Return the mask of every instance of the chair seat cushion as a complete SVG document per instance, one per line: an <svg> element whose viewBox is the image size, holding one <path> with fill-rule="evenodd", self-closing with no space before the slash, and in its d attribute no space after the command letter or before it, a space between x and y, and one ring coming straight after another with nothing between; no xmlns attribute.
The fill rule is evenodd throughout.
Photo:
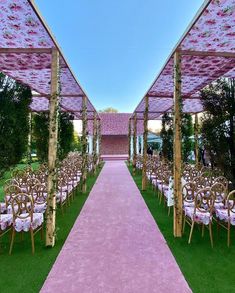
<svg viewBox="0 0 235 293"><path fill-rule="evenodd" d="M6 203L5 202L1 202L0 205L0 214L5 213L7 209L6 207Z"/></svg>
<svg viewBox="0 0 235 293"><path fill-rule="evenodd" d="M188 201L184 201L183 204L183 208L190 207L194 207L195 206L194 201L190 202Z"/></svg>
<svg viewBox="0 0 235 293"><path fill-rule="evenodd" d="M194 207L185 207L185 215L188 216L191 220L201 224L208 225L212 219L209 212L203 211L196 210L195 215L194 212ZM202 208L201 210L203 210Z"/></svg>
<svg viewBox="0 0 235 293"><path fill-rule="evenodd" d="M13 216L10 214L2 214L4 215L0 215L0 229L3 231L7 229L9 227L10 227L13 221Z"/></svg>
<svg viewBox="0 0 235 293"><path fill-rule="evenodd" d="M28 232L30 229L31 227L34 231L35 230L43 224L43 214L41 213L33 213L33 219L31 223L31 217L28 217L24 219L16 218L14 225L15 230L18 232L25 231L23 232ZM21 215L26 216L29 214L25 213L27 214L23 214Z"/></svg>
<svg viewBox="0 0 235 293"><path fill-rule="evenodd" d="M47 204L45 203L41 203L43 204L34 204L34 213L45 213L47 206Z"/></svg>
<svg viewBox="0 0 235 293"><path fill-rule="evenodd" d="M57 193L56 199L57 203L62 202L64 202L65 201L67 197L67 193L65 192L61 192L63 193Z"/></svg>
<svg viewBox="0 0 235 293"><path fill-rule="evenodd" d="M235 225L235 210L234 212L230 212L230 218L228 215L228 209L224 209L226 208L222 209L217 209L216 212L216 217L220 220L225 222L229 222L230 220L231 225Z"/></svg>

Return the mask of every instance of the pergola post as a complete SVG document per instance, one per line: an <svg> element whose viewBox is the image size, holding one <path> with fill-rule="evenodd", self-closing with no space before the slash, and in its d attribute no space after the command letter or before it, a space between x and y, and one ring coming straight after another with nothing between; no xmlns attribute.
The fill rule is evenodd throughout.
<svg viewBox="0 0 235 293"><path fill-rule="evenodd" d="M142 189L143 191L146 190L147 184L147 174L146 176L147 168L147 145L148 127L148 117L149 99L147 95L145 98L145 103L144 120L144 137L143 135L144 142L143 159L142 177Z"/></svg>
<svg viewBox="0 0 235 293"><path fill-rule="evenodd" d="M137 116L135 112L134 117L134 121L133 119L134 124L133 129L133 175L137 174L136 173L136 168L137 156L136 143L137 125Z"/></svg>
<svg viewBox="0 0 235 293"><path fill-rule="evenodd" d="M101 121L99 118L97 127L98 137L98 152L99 164L101 161L101 141L102 137L101 132Z"/></svg>
<svg viewBox="0 0 235 293"><path fill-rule="evenodd" d="M94 113L93 122L93 142L92 140L93 144L92 146L93 162L94 166L93 168L93 172L96 173L97 157L97 115L98 114Z"/></svg>
<svg viewBox="0 0 235 293"><path fill-rule="evenodd" d="M195 114L195 118L194 133L195 149L195 166L198 167L199 161L199 150L198 135L198 116L199 115Z"/></svg>
<svg viewBox="0 0 235 293"><path fill-rule="evenodd" d="M47 218L46 227L46 246L53 247L55 244L55 232L56 210L56 197L57 175L56 165L57 151L58 125L59 99L59 53L57 49L53 49L52 52L51 77L51 93L49 105L49 137L48 160L48 178L47 185L48 196L47 203L46 220Z"/></svg>
<svg viewBox="0 0 235 293"><path fill-rule="evenodd" d="M28 164L31 165L32 161L32 153L31 155L32 151L32 113L30 110L29 115L29 126L28 141Z"/></svg>
<svg viewBox="0 0 235 293"><path fill-rule="evenodd" d="M82 101L82 137L81 141L82 145L82 171L81 169L82 175L81 175L82 180L81 181L82 193L85 193L87 188L86 182L87 178L87 166L88 162L87 143L87 97L85 96L83 96Z"/></svg>
<svg viewBox="0 0 235 293"><path fill-rule="evenodd" d="M131 118L129 119L128 130L128 163L130 167L131 159Z"/></svg>
<svg viewBox="0 0 235 293"><path fill-rule="evenodd" d="M174 149L174 163L173 167L174 185L174 199L175 203L174 208L174 237L182 237L182 202L181 181L181 159L182 161L181 154L181 122L182 116L181 109L182 105L181 96L181 58L180 53L176 51L174 54Z"/></svg>

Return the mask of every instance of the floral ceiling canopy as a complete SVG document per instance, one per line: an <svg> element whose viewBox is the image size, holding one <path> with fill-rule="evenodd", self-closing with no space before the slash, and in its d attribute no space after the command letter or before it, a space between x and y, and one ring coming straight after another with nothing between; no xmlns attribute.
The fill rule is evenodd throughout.
<svg viewBox="0 0 235 293"><path fill-rule="evenodd" d="M51 79L51 56L52 48L57 48L60 53L60 99L61 111L65 111L73 113L75 119L81 119L82 97L86 95L76 79L64 57L58 45L39 13L33 2L29 0L0 0L0 71L12 78L29 86L35 93L31 106L31 110L37 112L49 110L50 83ZM92 119L93 115L96 111L91 102L87 99L88 118Z"/></svg>
<svg viewBox="0 0 235 293"><path fill-rule="evenodd" d="M217 79L223 77L235 77L235 0L206 0L190 25L186 32L177 44L157 77L146 94L149 98L149 119L160 119L163 113L172 111L173 105L173 98L174 82L173 78L174 64L173 57L176 50L181 53L182 90L182 96L184 104L182 109L186 113L198 113L204 111L200 99L200 91L206 86ZM144 97L135 110L138 118L143 120L143 114L145 107L145 100Z"/></svg>

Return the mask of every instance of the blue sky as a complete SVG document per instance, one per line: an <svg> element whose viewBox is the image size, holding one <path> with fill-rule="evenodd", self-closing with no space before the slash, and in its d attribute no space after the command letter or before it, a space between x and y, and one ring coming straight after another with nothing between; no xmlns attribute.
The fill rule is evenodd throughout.
<svg viewBox="0 0 235 293"><path fill-rule="evenodd" d="M34 0L60 45L66 57L82 86L98 111L110 106L122 112L132 112L148 89L174 46L183 33L204 0L92 0Z"/></svg>

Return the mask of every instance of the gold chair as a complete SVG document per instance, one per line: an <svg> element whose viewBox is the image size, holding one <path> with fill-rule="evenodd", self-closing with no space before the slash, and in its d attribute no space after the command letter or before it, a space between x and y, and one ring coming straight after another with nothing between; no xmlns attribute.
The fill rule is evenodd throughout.
<svg viewBox="0 0 235 293"><path fill-rule="evenodd" d="M13 197L12 203L13 221L11 241L9 253L11 255L13 247L14 240L15 238L15 234L21 232L30 232L31 236L32 252L33 255L35 251L34 238L35 234L39 231L41 231L41 240L43 237L43 224L44 220L43 215L42 213L34 213L33 210L34 207L33 204L32 196L29 195L25 193L19 193Z"/></svg>

